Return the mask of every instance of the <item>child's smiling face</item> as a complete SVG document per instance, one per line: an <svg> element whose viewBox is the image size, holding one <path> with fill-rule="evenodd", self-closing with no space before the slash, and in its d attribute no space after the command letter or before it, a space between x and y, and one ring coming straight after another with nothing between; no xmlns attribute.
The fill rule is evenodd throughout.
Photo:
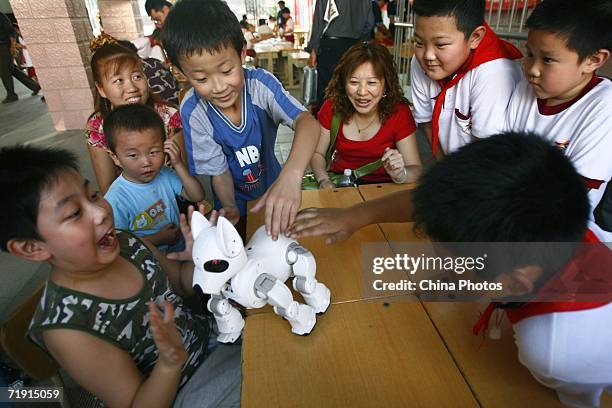
<svg viewBox="0 0 612 408"><path fill-rule="evenodd" d="M444 79L454 74L467 60L472 49L476 48L480 43L481 37L474 34L480 32L478 27L467 40L464 33L457 28L455 16L433 16L429 17L416 15L414 36L415 48L415 56L426 75L431 79L436 81Z"/></svg>
<svg viewBox="0 0 612 408"><path fill-rule="evenodd" d="M38 243L56 270L78 273L96 272L112 264L119 254L119 246L115 233L113 214L109 204L90 183L74 170L67 170L58 174L57 179L48 186L40 195L39 209L37 221L37 230L41 239Z"/></svg>
<svg viewBox="0 0 612 408"><path fill-rule="evenodd" d="M242 67L246 54L245 48L240 55L234 48L225 46L218 52L210 53L204 50L189 56L180 57L181 69L197 93L222 111L236 109L241 107L241 94L244 83L244 73Z"/></svg>

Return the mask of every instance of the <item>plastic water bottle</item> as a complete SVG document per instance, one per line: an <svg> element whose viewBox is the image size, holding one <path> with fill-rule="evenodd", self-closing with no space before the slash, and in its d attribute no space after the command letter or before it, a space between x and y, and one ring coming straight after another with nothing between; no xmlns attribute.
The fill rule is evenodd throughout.
<svg viewBox="0 0 612 408"><path fill-rule="evenodd" d="M356 187L355 179L354 179L352 170L350 169L344 169L343 175L339 182L337 187Z"/></svg>

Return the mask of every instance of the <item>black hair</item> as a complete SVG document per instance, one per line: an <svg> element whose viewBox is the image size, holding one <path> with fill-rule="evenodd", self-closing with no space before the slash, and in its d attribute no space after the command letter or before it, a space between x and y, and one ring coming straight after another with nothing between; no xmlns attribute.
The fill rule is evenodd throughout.
<svg viewBox="0 0 612 408"><path fill-rule="evenodd" d="M290 9L288 7L284 7L281 11L281 14L285 13L289 13L290 15Z"/></svg>
<svg viewBox="0 0 612 408"><path fill-rule="evenodd" d="M129 104L118 107L109 113L105 119L103 125L103 129L108 147L111 152L116 153L117 135L122 131L141 131L149 129L157 130L162 140L166 139L165 129L163 121L157 112L152 108L143 104Z"/></svg>
<svg viewBox="0 0 612 408"><path fill-rule="evenodd" d="M578 4L572 0L545 0L536 6L526 22L527 28L531 30L542 30L556 34L565 39L568 48L578 53L580 62L601 49L612 50L612 0L584 0Z"/></svg>
<svg viewBox="0 0 612 408"><path fill-rule="evenodd" d="M152 10L161 11L165 5L166 6L172 9L173 5L169 1L161 0L146 0L145 5L145 10L150 17L150 15Z"/></svg>
<svg viewBox="0 0 612 408"><path fill-rule="evenodd" d="M544 249L527 254L521 252L504 254L505 268L493 268L481 275L495 277L509 266L519 266L511 262L524 263L534 261L548 273L556 271L568 260L572 251L563 251L567 258L559 257L560 243L572 243L571 250L581 241L586 230L590 209L585 183L570 161L560 150L537 135L511 132L507 132L468 144L437 163L424 174L413 194L415 228L418 233L424 233L434 241L449 242L510 243L514 242L545 243ZM516 251L524 250L524 246L516 246Z"/></svg>
<svg viewBox="0 0 612 408"><path fill-rule="evenodd" d="M277 2L278 5L282 4L284 6L285 5L285 1L281 1L283 0Z"/></svg>
<svg viewBox="0 0 612 408"><path fill-rule="evenodd" d="M162 41L169 58L172 63L180 68L179 58L188 57L196 53L209 52L219 52L225 48L233 48L240 55L246 42L237 19L224 1L216 0L181 0L173 8L166 18L162 32Z"/></svg>
<svg viewBox="0 0 612 408"><path fill-rule="evenodd" d="M76 155L66 150L54 148L46 148L18 145L0 148L0 188L6 193L0 195L0 249L7 252L7 242L13 239L25 240L30 239L41 240L37 228L37 221L41 194L59 179L63 172L69 170L79 171Z"/></svg>
<svg viewBox="0 0 612 408"><path fill-rule="evenodd" d="M131 41L125 40L117 40L117 44L118 43L126 48L131 50L135 53L138 54L138 49Z"/></svg>
<svg viewBox="0 0 612 408"><path fill-rule="evenodd" d="M413 9L416 16L431 17L454 17L456 23L457 29L463 33L466 41L474 30L479 26L483 25L484 21L485 7L485 0L414 0Z"/></svg>

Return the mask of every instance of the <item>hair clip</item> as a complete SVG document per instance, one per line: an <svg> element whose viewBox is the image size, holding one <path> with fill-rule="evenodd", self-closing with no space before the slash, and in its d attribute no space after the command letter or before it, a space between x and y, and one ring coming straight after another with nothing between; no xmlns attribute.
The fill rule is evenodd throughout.
<svg viewBox="0 0 612 408"><path fill-rule="evenodd" d="M117 43L117 40L109 34L102 32L100 35L91 40L89 46L91 53L95 52L104 46L108 44L113 44Z"/></svg>

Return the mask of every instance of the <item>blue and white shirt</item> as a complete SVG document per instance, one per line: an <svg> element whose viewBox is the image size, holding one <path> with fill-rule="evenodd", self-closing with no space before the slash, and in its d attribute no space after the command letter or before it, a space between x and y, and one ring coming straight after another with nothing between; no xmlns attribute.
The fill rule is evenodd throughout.
<svg viewBox="0 0 612 408"><path fill-rule="evenodd" d="M179 217L180 217L176 196L181 194L183 187L180 179L173 170L164 166L153 180L147 183L135 183L126 179L122 174L113 182L105 195L105 199L111 204L116 228L128 230L141 237L145 237L158 232L168 224L180 225ZM173 246L163 245L157 248L163 252L175 252L184 249L184 243L182 236Z"/></svg>
<svg viewBox="0 0 612 408"><path fill-rule="evenodd" d="M281 167L274 154L274 148L278 126L282 123L294 129L294 121L300 113L306 110L296 99L289 94L272 74L262 69L244 68L245 83L242 96L241 124L237 127L214 105L200 96L192 89L185 95L180 110L190 172L194 174L219 175L223 173L229 168L233 177L236 201L242 215L246 214L246 202L261 197L279 175ZM221 208L220 204L215 196L215 208Z"/></svg>

